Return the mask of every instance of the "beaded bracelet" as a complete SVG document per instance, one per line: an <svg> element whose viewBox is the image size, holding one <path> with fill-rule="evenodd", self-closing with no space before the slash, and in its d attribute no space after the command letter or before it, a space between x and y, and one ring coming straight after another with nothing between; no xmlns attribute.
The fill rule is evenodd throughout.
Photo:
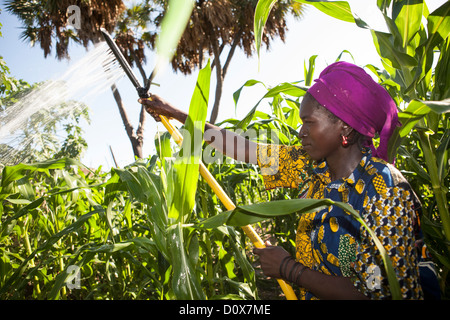
<svg viewBox="0 0 450 320"><path fill-rule="evenodd" d="M307 268L306 266L302 265L304 267L300 269L297 275L295 283L298 285L300 285L299 281L301 276L303 273Z"/></svg>
<svg viewBox="0 0 450 320"><path fill-rule="evenodd" d="M281 277L282 278L294 283L299 284L299 281L301 276L307 267L298 262L295 262L289 273L289 275L286 274L286 270L289 263L289 261L294 260L291 256L286 256L282 261L279 268L279 273Z"/></svg>
<svg viewBox="0 0 450 320"><path fill-rule="evenodd" d="M282 261L279 268L279 273L281 278L285 278L285 272L288 264L290 260L294 260L293 259L291 256L286 256Z"/></svg>

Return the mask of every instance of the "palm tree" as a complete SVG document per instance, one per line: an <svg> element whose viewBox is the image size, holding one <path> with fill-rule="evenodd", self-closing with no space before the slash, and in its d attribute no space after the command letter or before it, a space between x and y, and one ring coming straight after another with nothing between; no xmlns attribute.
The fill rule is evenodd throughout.
<svg viewBox="0 0 450 320"><path fill-rule="evenodd" d="M21 37L32 44L39 43L46 58L55 46L57 59L69 58L68 48L71 41L82 45L87 48L90 42L97 43L102 39L100 28L104 28L110 33L114 32L115 39L130 64L136 66L144 80L148 78L143 67L145 61L144 46L154 48L160 24L167 8L168 0L144 0L126 9L122 0L111 0L107 1L95 0L84 1L80 0L62 0L58 1L40 0L31 1L19 0L10 0L6 2L6 10L17 16L25 27ZM208 57L212 57L217 79L214 104L211 115L210 122L215 124L218 114L224 79L236 48L241 48L249 58L254 52L253 18L257 0L198 0L191 15L190 21L180 41L172 63L173 70L188 74L201 67L203 62ZM303 9L302 5L292 0L278 0L271 12L264 30L263 41L268 49L271 41L277 36L283 41L287 30L286 19L289 13L297 18L301 17ZM114 84L111 88L127 134L132 145L134 155L139 158L143 157L142 151L146 113L142 106L136 131L131 123L117 87ZM76 5L80 8L82 20L82 29L67 28L67 8L72 5ZM220 57L227 47L229 48L226 58L222 64Z"/></svg>
<svg viewBox="0 0 450 320"><path fill-rule="evenodd" d="M21 35L22 39L31 42L31 44L39 43L44 52L46 58L51 52L54 45L56 48L56 57L59 59L68 58L68 48L71 40L82 45L87 48L90 42L97 43L102 39L100 28L104 28L110 32L115 28L117 21L125 9L125 6L121 0L111 0L107 1L95 0L84 1L78 0L61 0L57 1L39 0L35 1L15 0L5 1L6 10L17 16L24 26L24 30ZM82 28L76 30L68 25L67 8L72 5L79 6L82 19Z"/></svg>
<svg viewBox="0 0 450 320"><path fill-rule="evenodd" d="M224 79L233 56L237 47L241 48L249 58L254 52L253 18L257 0L197 0L188 25L180 41L172 63L172 69L188 75L197 68L201 68L204 60L208 57L213 57L212 68L215 68L216 81L215 99L209 122L213 123L217 120ZM268 50L271 40L278 36L283 42L287 29L286 20L289 13L296 18L302 17L303 7L300 3L289 0L279 0L275 5L271 12L264 30L263 40ZM168 1L154 1L155 12L159 6L159 14L153 22L157 28L155 32L149 36L149 47L154 48L159 25L166 11ZM229 47L228 53L222 63L220 57L226 47Z"/></svg>

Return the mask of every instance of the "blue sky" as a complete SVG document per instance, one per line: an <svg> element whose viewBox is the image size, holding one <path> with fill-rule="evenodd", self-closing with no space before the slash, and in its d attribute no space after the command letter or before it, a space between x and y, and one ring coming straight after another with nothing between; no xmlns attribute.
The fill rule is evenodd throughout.
<svg viewBox="0 0 450 320"><path fill-rule="evenodd" d="M230 118L241 118L251 109L264 93L262 87L244 88L236 112L232 95L238 89L249 79L255 79L263 82L268 86L274 86L280 83L303 80L303 64L313 55L317 55L315 76L327 65L333 62L343 50L348 50L353 56L357 65L373 64L381 67L380 60L373 44L369 30L362 29L353 24L334 19L324 14L313 7L308 6L302 20L290 20L288 24L289 29L284 43L279 40L274 41L269 51L262 50L259 70L256 56L249 59L240 51L236 52L225 79L218 121ZM91 125L84 124L85 137L89 146L86 154L82 161L85 165L95 168L101 165L106 169L114 164L109 150L111 146L118 164L122 167L133 162L133 152L119 115L117 107L110 90L106 91L88 102L91 112ZM10 69L12 76L23 79L30 83L47 80L63 73L68 67L86 54L86 50L80 46L70 48L71 61L57 61L53 53L46 58L39 46L33 47L19 39L21 30L18 20L6 12L2 3L0 17L3 36L0 40L0 52ZM187 111L198 71L189 76L173 73L169 68L164 73L156 77L155 82L159 83L160 87L153 87L153 92L161 96L179 108ZM382 31L386 30L383 18L376 5L376 0L350 0L349 3L353 11L374 29ZM117 84L132 122L137 127L140 108L135 90L125 77ZM154 154L154 145L153 138L157 130L164 130L163 125L155 123L151 117L147 117L145 132L144 155ZM426 0L430 12L443 4L446 0ZM149 52L147 69L151 68L155 56ZM215 84L214 79L211 84L212 96ZM349 56L345 55L345 60L353 62Z"/></svg>

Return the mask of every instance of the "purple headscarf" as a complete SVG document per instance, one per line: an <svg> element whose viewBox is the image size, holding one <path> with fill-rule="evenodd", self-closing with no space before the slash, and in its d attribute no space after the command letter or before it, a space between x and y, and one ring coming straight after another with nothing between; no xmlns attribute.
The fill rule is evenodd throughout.
<svg viewBox="0 0 450 320"><path fill-rule="evenodd" d="M367 146L371 148L374 156L387 161L388 141L396 127L401 125L398 119L396 104L385 89L371 78L363 69L355 65L345 62L340 61L330 65L323 70L316 82L308 91L320 104L361 134L373 138L377 132L380 137L380 144L376 150L371 140Z"/></svg>

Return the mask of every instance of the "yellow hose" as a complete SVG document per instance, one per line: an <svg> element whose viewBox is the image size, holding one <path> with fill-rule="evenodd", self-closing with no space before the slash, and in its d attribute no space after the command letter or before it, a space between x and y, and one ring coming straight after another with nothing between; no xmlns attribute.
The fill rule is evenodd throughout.
<svg viewBox="0 0 450 320"><path fill-rule="evenodd" d="M224 191L202 162L200 162L199 170L201 175L219 198L226 208L228 210L232 210L236 208L236 207L232 201ZM251 241L255 247L264 249L265 245L260 237L250 225L241 227L247 236ZM176 127L173 126L165 116L160 116L161 121L170 134L177 144L181 145L183 138L179 132ZM278 282L285 295L287 300L298 300L291 286L281 279L277 279Z"/></svg>

